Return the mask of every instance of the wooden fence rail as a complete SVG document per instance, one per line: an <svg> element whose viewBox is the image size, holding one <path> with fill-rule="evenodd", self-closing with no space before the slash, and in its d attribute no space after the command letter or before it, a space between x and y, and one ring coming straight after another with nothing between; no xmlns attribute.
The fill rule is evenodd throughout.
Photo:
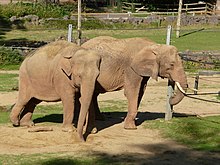
<svg viewBox="0 0 220 165"><path fill-rule="evenodd" d="M191 3L183 4L182 11L191 14L215 14L216 8L216 6L210 3L200 2L196 3ZM128 12L128 11L133 12L145 12L149 9L147 5L145 6L144 6L140 3L131 3L123 2L122 5L122 10ZM178 4L154 4L155 6L154 12L161 12L165 13L167 12L172 13L170 12L177 13L178 9Z"/></svg>

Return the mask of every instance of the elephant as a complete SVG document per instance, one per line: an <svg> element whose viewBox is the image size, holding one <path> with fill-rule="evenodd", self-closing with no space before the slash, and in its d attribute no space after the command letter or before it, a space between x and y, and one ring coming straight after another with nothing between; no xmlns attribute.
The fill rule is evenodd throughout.
<svg viewBox="0 0 220 165"><path fill-rule="evenodd" d="M175 95L171 97L169 101L171 105L175 105L179 103L183 98L185 94L187 87L187 80L182 63L181 59L178 54L177 48L176 47L163 44L158 44L145 38L136 38L118 39L108 36L99 36L88 41L83 44L82 43L82 47L87 49L96 50L98 51L101 57L100 72L97 81L92 101L93 105L93 112L95 108L96 115L101 115L98 105L97 98L100 93L110 92L120 90L124 87L124 94L128 101L128 110L127 115L124 120L124 129L137 129L135 122L135 118L137 114L139 105L150 77L156 80L160 77L163 78L168 78L173 86L176 82L178 88Z"/></svg>
<svg viewBox="0 0 220 165"><path fill-rule="evenodd" d="M75 96L79 91L81 95L80 102L81 100L81 106L78 123L77 124L77 135L80 140L84 141L83 132L83 128L88 110L92 99L96 80L99 74L99 69L101 57L96 51L85 49L73 43L61 40L50 43L38 49L27 57L25 59L22 63L19 70L19 92L17 101L10 114L10 119L14 126L32 126L33 124L31 119L36 105L43 101L51 102L62 101L63 107L63 131L73 131L73 126L72 122L74 117L74 108Z"/></svg>

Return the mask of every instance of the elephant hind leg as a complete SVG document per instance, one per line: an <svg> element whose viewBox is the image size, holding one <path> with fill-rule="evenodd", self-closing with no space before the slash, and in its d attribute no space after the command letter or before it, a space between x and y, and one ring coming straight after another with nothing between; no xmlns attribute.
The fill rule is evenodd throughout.
<svg viewBox="0 0 220 165"><path fill-rule="evenodd" d="M25 106L23 110L20 115L20 126L33 126L34 124L32 120L32 116L35 108L37 105L38 104L42 101L35 98L31 98Z"/></svg>
<svg viewBox="0 0 220 165"><path fill-rule="evenodd" d="M26 101L24 101L18 100L15 105L14 105L10 114L10 119L13 125L14 126L18 126L20 125L20 121L19 118L20 114L25 107L26 103L27 105L28 100Z"/></svg>

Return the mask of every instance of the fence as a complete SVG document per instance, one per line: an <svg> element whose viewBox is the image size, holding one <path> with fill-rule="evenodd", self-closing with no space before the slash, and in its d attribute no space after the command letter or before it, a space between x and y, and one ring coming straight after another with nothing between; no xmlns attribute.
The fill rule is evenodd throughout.
<svg viewBox="0 0 220 165"><path fill-rule="evenodd" d="M154 4L151 6L149 5L145 6L140 3L131 3L123 2L122 5L122 11L139 12L147 12L148 10L152 10L152 13L156 13L160 15L167 14L177 14L178 10L178 4ZM201 2L195 3L191 3L183 4L182 11L187 13L195 15L196 14L211 14L209 15L215 14L216 10L216 6L210 3L208 3L200 1ZM150 9L151 8L153 9Z"/></svg>

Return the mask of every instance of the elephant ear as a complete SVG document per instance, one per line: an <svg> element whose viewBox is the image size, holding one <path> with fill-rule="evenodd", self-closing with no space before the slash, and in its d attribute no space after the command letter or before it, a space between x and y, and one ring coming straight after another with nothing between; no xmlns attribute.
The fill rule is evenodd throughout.
<svg viewBox="0 0 220 165"><path fill-rule="evenodd" d="M65 47L62 52L61 54L62 58L61 62L60 63L61 68L62 70L66 75L69 79L71 79L72 69L71 63L71 59L74 54L79 49L76 49L76 48L72 46L67 46L69 47Z"/></svg>
<svg viewBox="0 0 220 165"><path fill-rule="evenodd" d="M158 79L159 63L158 65L157 58L157 54L158 54L154 47L150 46L146 46L140 51L136 54L131 63L131 67L138 75L143 76L149 76L156 80Z"/></svg>

